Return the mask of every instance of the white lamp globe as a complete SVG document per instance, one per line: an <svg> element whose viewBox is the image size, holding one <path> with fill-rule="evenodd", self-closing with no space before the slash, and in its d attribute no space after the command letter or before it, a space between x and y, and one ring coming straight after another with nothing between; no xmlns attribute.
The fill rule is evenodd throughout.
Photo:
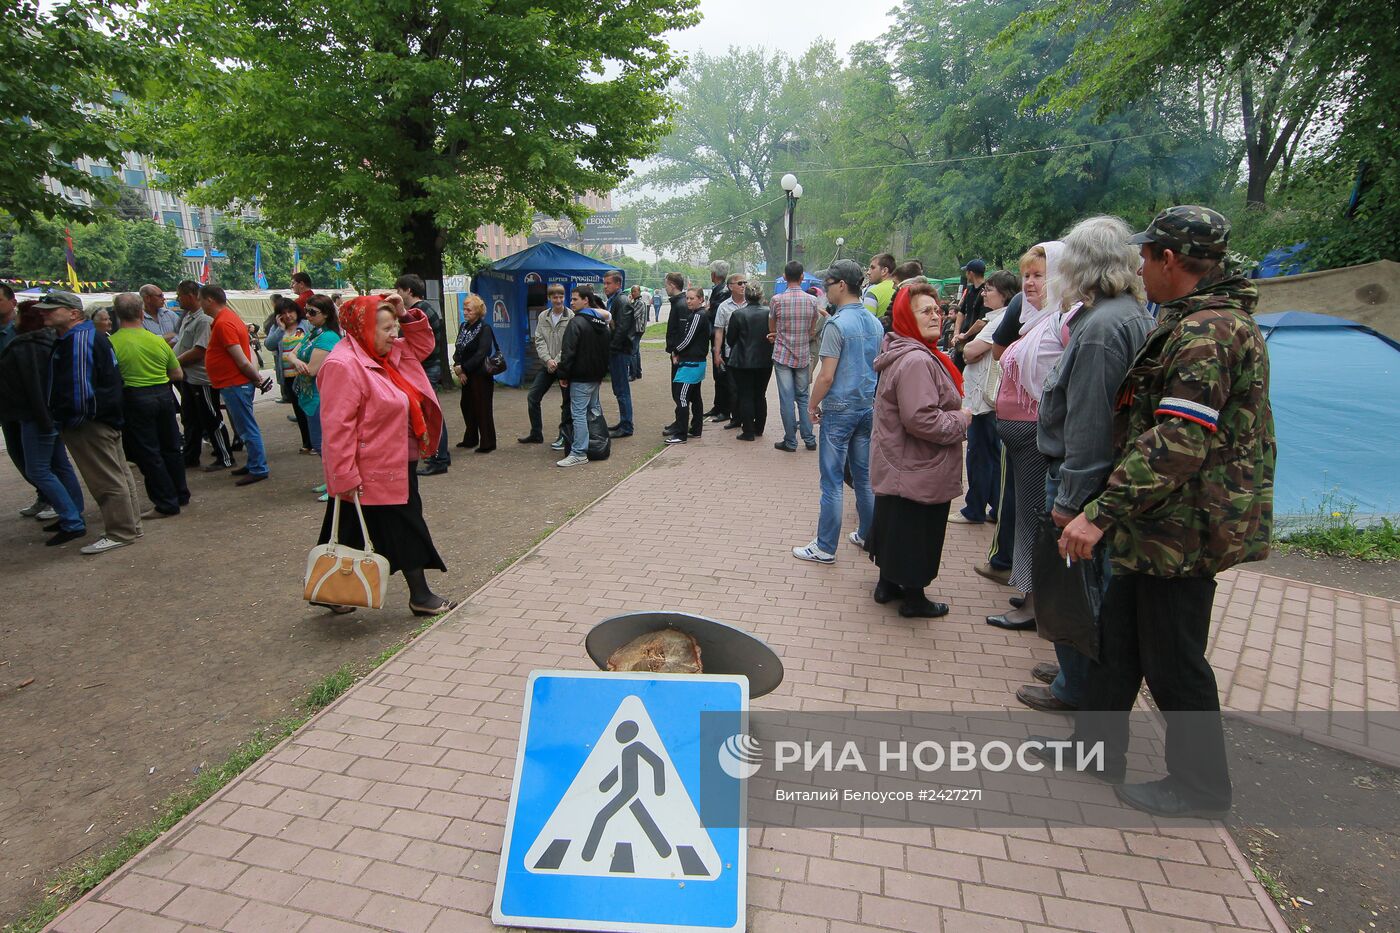
<svg viewBox="0 0 1400 933"><path fill-rule="evenodd" d="M788 192L793 192L798 185L796 175L789 173L783 176L780 182L782 188Z"/></svg>

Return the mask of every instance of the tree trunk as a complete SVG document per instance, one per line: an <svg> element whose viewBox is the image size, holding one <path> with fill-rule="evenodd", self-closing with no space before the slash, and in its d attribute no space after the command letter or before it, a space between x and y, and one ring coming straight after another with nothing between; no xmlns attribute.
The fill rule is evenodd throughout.
<svg viewBox="0 0 1400 933"><path fill-rule="evenodd" d="M427 299L435 305L446 320L449 310L445 305L443 281L443 235L434 216L424 211L410 215L403 228L404 248L404 272L418 274L425 282ZM440 385L448 387L452 384L445 337L445 325L435 354L440 370Z"/></svg>

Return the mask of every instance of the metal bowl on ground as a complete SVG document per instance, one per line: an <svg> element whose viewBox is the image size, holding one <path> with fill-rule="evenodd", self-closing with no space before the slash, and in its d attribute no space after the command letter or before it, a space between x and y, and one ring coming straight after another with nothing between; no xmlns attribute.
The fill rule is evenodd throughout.
<svg viewBox="0 0 1400 933"><path fill-rule="evenodd" d="M635 612L612 617L597 624L586 637L585 649L599 669L606 670L608 660L616 651L639 637L666 628L675 629L693 637L700 646L702 671L706 674L745 675L749 681L751 698L756 698L770 693L781 684L784 674L783 665L774 651L758 638L733 626L704 617L676 612Z"/></svg>

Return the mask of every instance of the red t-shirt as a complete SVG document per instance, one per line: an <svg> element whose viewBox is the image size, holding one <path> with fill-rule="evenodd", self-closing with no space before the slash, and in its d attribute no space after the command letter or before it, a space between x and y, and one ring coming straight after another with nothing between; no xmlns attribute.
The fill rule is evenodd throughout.
<svg viewBox="0 0 1400 933"><path fill-rule="evenodd" d="M240 370L227 350L233 346L240 346L245 358L252 361L251 344L247 327L235 312L227 307L219 309L213 320L205 358L206 370L211 386L216 389L247 384L251 381Z"/></svg>
<svg viewBox="0 0 1400 933"><path fill-rule="evenodd" d="M305 311L308 299L315 293L311 290L307 290L296 295L293 300L303 311Z"/></svg>

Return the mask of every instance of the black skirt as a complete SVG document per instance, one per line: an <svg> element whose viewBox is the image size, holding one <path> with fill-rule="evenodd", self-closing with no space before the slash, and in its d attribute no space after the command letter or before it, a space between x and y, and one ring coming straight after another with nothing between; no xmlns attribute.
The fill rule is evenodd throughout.
<svg viewBox="0 0 1400 933"><path fill-rule="evenodd" d="M396 505L363 505L363 512L374 549L388 560L391 574L404 570L418 570L435 569L445 572L447 568L436 550L424 518L418 490L416 463L408 462L408 502ZM343 499L340 520L340 543L355 548L363 548L365 543L353 499ZM336 499L332 497L328 502L318 543L329 543Z"/></svg>
<svg viewBox="0 0 1400 933"><path fill-rule="evenodd" d="M922 589L936 578L940 567L950 503L924 504L898 496L877 494L871 528L866 545L871 559L878 565L882 579L900 586Z"/></svg>

